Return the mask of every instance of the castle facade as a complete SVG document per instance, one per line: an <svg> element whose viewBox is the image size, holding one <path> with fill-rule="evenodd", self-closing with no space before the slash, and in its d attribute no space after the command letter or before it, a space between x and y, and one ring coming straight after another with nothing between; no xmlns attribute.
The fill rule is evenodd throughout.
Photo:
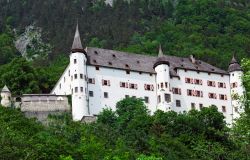
<svg viewBox="0 0 250 160"><path fill-rule="evenodd" d="M240 102L236 97L243 96L244 92L244 87L242 86L241 77L243 73L241 67L233 56L227 72L200 60L195 59L192 55L188 58L179 57L164 55L160 47L158 57L134 54L111 50L95 48L83 48L77 26L73 44L70 55L70 63L58 81L51 94L60 95L72 95L72 112L74 120L79 121L85 117L94 116L100 113L103 108L110 108L114 110L117 102L127 97L131 97L142 98L148 108L152 113L157 110L182 112L194 109L198 110L213 105L217 106L219 111L223 113L226 118L226 122L231 124L234 118L239 117L239 113L244 112Z"/></svg>

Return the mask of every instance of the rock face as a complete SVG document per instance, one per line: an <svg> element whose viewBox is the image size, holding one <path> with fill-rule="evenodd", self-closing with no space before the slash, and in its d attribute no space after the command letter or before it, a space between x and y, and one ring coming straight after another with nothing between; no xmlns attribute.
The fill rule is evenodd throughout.
<svg viewBox="0 0 250 160"><path fill-rule="evenodd" d="M32 60L38 57L47 57L50 52L52 47L50 45L43 42L41 36L42 31L41 28L36 27L33 25L31 25L26 27L25 32L20 35L16 35L15 47L17 48L17 49L22 55L24 57L28 60Z"/></svg>

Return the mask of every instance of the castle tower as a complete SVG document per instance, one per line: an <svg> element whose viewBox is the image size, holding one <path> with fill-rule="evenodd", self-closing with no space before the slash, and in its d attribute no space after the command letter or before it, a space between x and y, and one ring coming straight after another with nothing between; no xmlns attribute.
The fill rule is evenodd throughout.
<svg viewBox="0 0 250 160"><path fill-rule="evenodd" d="M81 42L80 35L78 27L78 23L76 29L76 30L72 47L70 57L70 71L69 71L71 78L72 83L71 87L72 97L72 112L73 120L78 121L82 120L83 117L89 115L88 103L87 92L88 94L87 87L87 70L86 66L87 58L85 50L84 50Z"/></svg>
<svg viewBox="0 0 250 160"><path fill-rule="evenodd" d="M5 85L1 92L1 105L5 107L10 107L11 105L11 93L7 86Z"/></svg>
<svg viewBox="0 0 250 160"><path fill-rule="evenodd" d="M158 58L155 64L154 63L154 68L157 74L156 78L157 86L157 100L158 102L157 109L164 111L169 111L172 109L172 105L173 97L171 92L170 91L170 65L168 61L164 55L163 56L163 52L161 46L159 48L159 53Z"/></svg>
<svg viewBox="0 0 250 160"><path fill-rule="evenodd" d="M245 91L244 87L242 83L242 79L241 79L243 75L243 72L240 65L235 58L235 56L234 55L229 65L228 71L230 74L230 84L231 90L232 102L233 114L233 118L238 118L240 113L244 112L244 107L242 103L242 99L244 95L244 91Z"/></svg>

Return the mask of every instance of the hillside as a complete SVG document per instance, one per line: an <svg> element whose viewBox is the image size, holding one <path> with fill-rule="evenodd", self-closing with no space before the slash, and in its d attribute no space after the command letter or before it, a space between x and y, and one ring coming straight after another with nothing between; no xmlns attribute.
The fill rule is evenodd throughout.
<svg viewBox="0 0 250 160"><path fill-rule="evenodd" d="M166 54L182 56L186 56L192 53L201 59L225 69L233 53L240 59L244 57L249 57L250 53L250 35L249 31L250 25L250 5L248 0L180 0L148 0L114 1L113 8L102 0L80 0L76 1L56 0L49 1L45 0L31 1L33 0L11 0L4 0L0 2L1 7L0 14L0 32L6 32L6 25L15 30L15 35L19 36L30 26L38 27L41 32L41 37L44 43L40 43L44 46L49 45L49 55L50 59L59 55L68 53L70 48L77 19L80 25L80 30L84 45L112 49L117 49L146 54L156 54L158 46L161 43ZM36 52L40 47L35 47L29 52ZM30 48L37 45L31 45Z"/></svg>

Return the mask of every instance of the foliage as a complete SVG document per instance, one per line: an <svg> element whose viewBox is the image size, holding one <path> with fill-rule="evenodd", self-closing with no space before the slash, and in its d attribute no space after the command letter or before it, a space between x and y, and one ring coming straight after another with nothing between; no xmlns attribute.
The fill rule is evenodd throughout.
<svg viewBox="0 0 250 160"><path fill-rule="evenodd" d="M88 124L72 121L72 117L67 113L60 115L49 116L48 123L44 126L32 119L28 119L18 110L0 107L0 137L1 141L0 145L1 149L0 151L1 159L60 159L64 160L79 159L125 159L152 160L175 159L202 159L206 160L215 159L248 159L250 155L248 151L249 149L249 119L244 116L238 121L236 126L231 131L226 125L223 119L223 115L219 112L215 106L204 108L200 111L193 110L189 112L185 113L166 112L158 111L151 116L141 99L127 98L117 103L117 110L113 111L109 109L104 110L98 117L98 121L94 123Z"/></svg>

